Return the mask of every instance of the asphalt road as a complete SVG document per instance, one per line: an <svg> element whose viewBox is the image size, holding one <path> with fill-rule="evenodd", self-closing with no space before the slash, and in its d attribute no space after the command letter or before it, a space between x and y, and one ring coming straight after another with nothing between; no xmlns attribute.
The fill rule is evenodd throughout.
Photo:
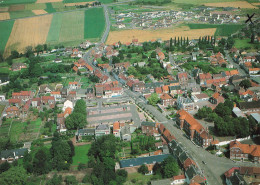
<svg viewBox="0 0 260 185"><path fill-rule="evenodd" d="M238 70L240 74L240 75L245 76L249 75L238 65L240 64L235 63L231 57L228 53L228 52L225 51L227 60L234 66L234 68L238 69Z"/></svg>

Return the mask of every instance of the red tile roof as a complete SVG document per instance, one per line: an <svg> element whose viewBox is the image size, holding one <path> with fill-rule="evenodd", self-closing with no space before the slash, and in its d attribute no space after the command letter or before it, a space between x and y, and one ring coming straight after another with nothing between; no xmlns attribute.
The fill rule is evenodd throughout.
<svg viewBox="0 0 260 185"><path fill-rule="evenodd" d="M9 103L21 103L21 99L8 99Z"/></svg>
<svg viewBox="0 0 260 185"><path fill-rule="evenodd" d="M162 88L160 87L156 87L155 90L156 93L158 94L162 94Z"/></svg>
<svg viewBox="0 0 260 185"><path fill-rule="evenodd" d="M230 149L233 148L240 148L244 154L250 154L255 157L260 157L260 145L254 145L246 144L242 144L238 141L237 140L230 142Z"/></svg>
<svg viewBox="0 0 260 185"><path fill-rule="evenodd" d="M169 94L163 93L165 94L161 95L161 97L160 97L162 100L173 99Z"/></svg>
<svg viewBox="0 0 260 185"><path fill-rule="evenodd" d="M177 180L186 179L184 175L177 175L179 176L175 176L174 175L173 180Z"/></svg>
<svg viewBox="0 0 260 185"><path fill-rule="evenodd" d="M6 110L6 112L14 111L18 111L19 109L15 106L11 106L13 107L8 107Z"/></svg>

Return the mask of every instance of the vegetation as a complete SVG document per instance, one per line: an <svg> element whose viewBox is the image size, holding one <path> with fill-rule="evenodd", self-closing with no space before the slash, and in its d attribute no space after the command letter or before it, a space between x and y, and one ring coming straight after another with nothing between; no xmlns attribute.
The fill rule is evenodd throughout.
<svg viewBox="0 0 260 185"><path fill-rule="evenodd" d="M156 93L155 93L151 94L151 95L148 99L149 104L153 105L154 106L158 103L160 99Z"/></svg>
<svg viewBox="0 0 260 185"><path fill-rule="evenodd" d="M104 15L103 8L93 8L85 11L84 31L84 37L85 39L90 38L100 38L105 28L105 19Z"/></svg>
<svg viewBox="0 0 260 185"><path fill-rule="evenodd" d="M60 33L62 22L62 14L58 13L57 14L53 14L53 16L51 24L48 35L46 41L47 43L52 42L58 42L59 40Z"/></svg>
<svg viewBox="0 0 260 185"><path fill-rule="evenodd" d="M13 19L21 18L34 16L35 14L30 10L26 10L24 11L11 11L10 14L10 18Z"/></svg>
<svg viewBox="0 0 260 185"><path fill-rule="evenodd" d="M0 4L2 5L6 5L19 4L34 3L37 1L35 0L19 0L21 1L13 0L7 0L9 1L4 1Z"/></svg>
<svg viewBox="0 0 260 185"><path fill-rule="evenodd" d="M158 6L169 3L172 1L170 0L138 0L133 3L139 5L139 4L142 5L160 5Z"/></svg>
<svg viewBox="0 0 260 185"><path fill-rule="evenodd" d="M19 166L15 166L6 171L1 174L0 175L0 184L2 185L19 184L26 184L27 180L27 176L26 171L23 167Z"/></svg>
<svg viewBox="0 0 260 185"><path fill-rule="evenodd" d="M72 165L87 164L88 160L88 158L87 154L91 146L92 145L83 145L81 146L76 146L75 149L75 156L73 156L73 161Z"/></svg>
<svg viewBox="0 0 260 185"><path fill-rule="evenodd" d="M9 20L7 21L1 21L0 24L0 28L1 32L0 33L0 41L1 39L0 46L0 54L4 52L6 44L11 33L14 22L14 20Z"/></svg>
<svg viewBox="0 0 260 185"><path fill-rule="evenodd" d="M46 7L45 11L49 13L53 13L57 11L53 8L52 3L46 3Z"/></svg>
<svg viewBox="0 0 260 185"><path fill-rule="evenodd" d="M138 168L138 172L143 174L147 174L149 171L148 172L148 167L144 164L142 165Z"/></svg>

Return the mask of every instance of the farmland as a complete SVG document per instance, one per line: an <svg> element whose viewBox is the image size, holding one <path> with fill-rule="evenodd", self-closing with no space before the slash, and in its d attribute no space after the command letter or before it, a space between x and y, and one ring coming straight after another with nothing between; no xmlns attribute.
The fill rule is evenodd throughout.
<svg viewBox="0 0 260 185"><path fill-rule="evenodd" d="M180 0L174 0L175 3L186 4L192 4L199 5L207 3L216 3L225 2L229 2L242 1L240 0L195 0L197 1L191 0L184 0L186 1Z"/></svg>
<svg viewBox="0 0 260 185"><path fill-rule="evenodd" d="M35 47L36 45L45 43L51 22L52 18L52 15L45 15L43 16L35 17L31 18L21 19L16 20L13 26L13 28L7 43L6 46L6 50L5 54L9 54L11 51L15 49L21 52L24 51L25 47L30 46L31 46Z"/></svg>
<svg viewBox="0 0 260 185"><path fill-rule="evenodd" d="M258 9L258 7L254 6L246 1L237 1L236 3L232 2L226 2L222 3L222 2L211 3L207 3L203 4L206 6L219 7L227 7L242 8L254 8Z"/></svg>
<svg viewBox="0 0 260 185"><path fill-rule="evenodd" d="M94 0L63 0L64 3L71 3L84 2L89 2Z"/></svg>
<svg viewBox="0 0 260 185"><path fill-rule="evenodd" d="M134 30L136 29L131 30L115 31L110 32L107 40L107 44L111 44L115 42L121 41L122 43L131 42L133 38L137 38L140 42L148 41L153 39L157 39L168 40L172 37L189 37L189 39L196 39L200 37L201 36L214 35L216 30L216 28L198 29L189 29L189 27L185 26L182 27L173 29L162 29L153 31L147 30Z"/></svg>
<svg viewBox="0 0 260 185"><path fill-rule="evenodd" d="M7 5L16 4L20 4L33 3L37 1L35 0L18 0L20 1L14 0L2 0L4 1L0 4L2 5Z"/></svg>
<svg viewBox="0 0 260 185"><path fill-rule="evenodd" d="M57 11L53 8L53 7L51 3L46 3L46 7L45 11L49 12L47 13L53 13Z"/></svg>
<svg viewBox="0 0 260 185"><path fill-rule="evenodd" d="M234 33L243 27L243 25L231 25L223 24L219 25L203 24L188 24L189 28L193 30L194 29L202 29L215 28L217 29L215 35L218 36L228 36L233 33Z"/></svg>
<svg viewBox="0 0 260 185"><path fill-rule="evenodd" d="M3 20L11 19L10 18L10 16L8 12L3 12L5 13L0 13L0 21Z"/></svg>
<svg viewBox="0 0 260 185"><path fill-rule="evenodd" d="M85 11L85 21L84 30L84 38L100 38L105 28L105 22L104 13L102 8L98 8L96 9L90 9Z"/></svg>
<svg viewBox="0 0 260 185"><path fill-rule="evenodd" d="M1 39L0 46L0 51L4 51L5 49L6 44L11 33L14 22L13 20L9 20L9 21L0 22L0 31L1 29L0 36L0 41Z"/></svg>
<svg viewBox="0 0 260 185"><path fill-rule="evenodd" d="M31 10L27 10L25 11L14 11L10 12L10 18L13 19L19 18L30 17L35 15Z"/></svg>
<svg viewBox="0 0 260 185"><path fill-rule="evenodd" d="M54 42L58 42L59 40L60 31L62 22L62 14L54 14L53 17L49 31L46 42L49 43Z"/></svg>
<svg viewBox="0 0 260 185"><path fill-rule="evenodd" d="M241 49L241 48L252 47L256 46L258 44L253 44L249 42L252 40L248 39L235 39L235 44L234 44L236 48Z"/></svg>
<svg viewBox="0 0 260 185"><path fill-rule="evenodd" d="M46 14L48 13L44 10L32 10L32 12L36 15Z"/></svg>

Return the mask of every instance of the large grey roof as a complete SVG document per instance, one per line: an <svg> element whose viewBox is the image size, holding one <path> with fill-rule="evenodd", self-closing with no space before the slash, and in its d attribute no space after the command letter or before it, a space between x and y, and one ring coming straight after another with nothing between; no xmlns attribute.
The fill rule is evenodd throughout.
<svg viewBox="0 0 260 185"><path fill-rule="evenodd" d="M97 130L108 130L109 128L110 127L106 124L101 124L97 126L96 129Z"/></svg>
<svg viewBox="0 0 260 185"><path fill-rule="evenodd" d="M26 151L28 151L28 149L26 148L19 148L21 149L17 149L5 150L1 151L0 157L2 158L6 158L5 159L10 157L13 158L16 156L20 156L19 157L23 156Z"/></svg>
<svg viewBox="0 0 260 185"><path fill-rule="evenodd" d="M153 164L157 162L161 162L166 158L171 155L169 154L162 154L164 155L159 155L146 157L142 157L129 159L121 160L120 163L120 167L122 168L135 166L139 166L143 164Z"/></svg>
<svg viewBox="0 0 260 185"><path fill-rule="evenodd" d="M143 122L142 121L141 126L148 126L155 127L156 123L154 122Z"/></svg>

